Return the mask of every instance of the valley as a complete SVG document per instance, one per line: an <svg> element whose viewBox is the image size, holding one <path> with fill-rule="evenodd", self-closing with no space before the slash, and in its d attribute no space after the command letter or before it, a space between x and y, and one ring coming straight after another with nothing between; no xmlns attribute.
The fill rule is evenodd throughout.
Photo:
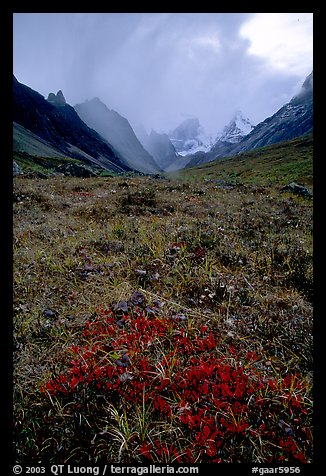
<svg viewBox="0 0 326 476"><path fill-rule="evenodd" d="M29 174L18 174L13 181L14 259L14 381L15 451L17 463L40 461L53 464L113 462L131 464L162 463L283 463L292 465L313 460L312 419L313 219L313 200L282 189L290 181L300 182L312 192L312 137L308 136L173 174L151 176L131 173L83 178L48 174L38 176L32 161L28 161Z"/></svg>
<svg viewBox="0 0 326 476"><path fill-rule="evenodd" d="M5 160L10 175L7 222L10 278L5 283L10 302L6 315L6 399L8 473L78 474L137 473L203 473L207 468L222 474L313 473L320 460L317 444L320 434L318 371L318 294L314 241L317 234L314 207L319 201L315 167L320 158L314 140L313 30L318 16L314 13L152 13L13 12L9 21L13 41L11 90L12 108L9 154Z"/></svg>
<svg viewBox="0 0 326 476"><path fill-rule="evenodd" d="M200 165L174 172L174 176L187 180L208 180L221 179L235 183L240 183L256 185L286 185L291 182L299 182L304 184L309 187L313 187L313 137L311 133L307 135L272 145L261 147L229 157L223 158Z"/></svg>
<svg viewBox="0 0 326 476"><path fill-rule="evenodd" d="M14 446L16 463L42 462L51 464L120 463L128 464L261 463L283 463L294 466L314 461L312 437L313 373L313 181L312 72L296 96L270 117L255 126L239 111L215 138L208 137L197 118L188 118L168 134L140 128L135 133L128 120L96 98L71 107L60 90L45 97L14 79L13 172L13 253Z"/></svg>

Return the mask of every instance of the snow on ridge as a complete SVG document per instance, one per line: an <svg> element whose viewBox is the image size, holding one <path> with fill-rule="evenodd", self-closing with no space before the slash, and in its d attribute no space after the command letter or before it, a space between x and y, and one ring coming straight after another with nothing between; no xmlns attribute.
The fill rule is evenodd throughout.
<svg viewBox="0 0 326 476"><path fill-rule="evenodd" d="M229 124L224 127L223 131L218 134L217 135L215 142L220 141L235 143L239 142L241 139L252 131L254 127L251 123L249 119L244 116L241 111L237 111L234 116L231 120Z"/></svg>
<svg viewBox="0 0 326 476"><path fill-rule="evenodd" d="M238 143L241 139L252 131L254 127L248 118L247 119L239 109L234 115L230 122L225 126L223 130L217 133L214 140L212 135L207 133L203 127L200 124L197 118L185 121L168 135L179 156L183 156L192 155L198 152L209 152L214 145L219 141L234 143ZM193 127L190 133L190 126L194 126L194 121L196 121L196 131ZM177 136L175 133L176 129L178 132ZM184 125L184 129L180 128ZM180 130L183 132L180 135Z"/></svg>

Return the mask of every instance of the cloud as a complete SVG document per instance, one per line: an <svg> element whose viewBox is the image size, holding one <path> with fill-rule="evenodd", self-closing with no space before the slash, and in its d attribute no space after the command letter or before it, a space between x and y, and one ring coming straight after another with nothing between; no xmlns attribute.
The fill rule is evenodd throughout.
<svg viewBox="0 0 326 476"><path fill-rule="evenodd" d="M259 122L272 114L295 94L305 78L312 71L312 14L212 13L59 13L45 14L23 13L14 15L14 72L18 80L47 96L50 91L62 90L68 103L73 105L98 96L110 109L114 109L136 126L141 122L148 130L152 128L160 132L176 127L185 117L198 117L202 125L215 135L230 119L233 111L239 109L254 122Z"/></svg>
<svg viewBox="0 0 326 476"><path fill-rule="evenodd" d="M289 74L297 75L301 76L307 73L307 63L312 67L313 35L312 37L313 25L312 13L260 13L255 15L240 28L240 36L248 40L250 44L247 52L251 55L256 56L264 61L269 68Z"/></svg>
<svg viewBox="0 0 326 476"><path fill-rule="evenodd" d="M216 33L209 35L200 35L187 39L183 39L181 47L185 54L187 58L193 61L200 61L202 57L206 58L211 55L215 56L221 49L221 43L217 34Z"/></svg>

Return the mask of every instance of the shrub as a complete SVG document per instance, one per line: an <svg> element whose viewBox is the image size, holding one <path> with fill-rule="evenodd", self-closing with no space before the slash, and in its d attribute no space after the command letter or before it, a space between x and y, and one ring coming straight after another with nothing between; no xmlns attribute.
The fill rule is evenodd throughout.
<svg viewBox="0 0 326 476"><path fill-rule="evenodd" d="M141 206L152 207L156 206L156 194L154 189L146 189L144 190L137 191L133 193L129 192L121 197L120 201L121 207L132 206Z"/></svg>
<svg viewBox="0 0 326 476"><path fill-rule="evenodd" d="M311 410L304 380L297 374L267 376L259 365L259 356L254 352L243 353L223 343L220 335L208 325L194 326L184 313L163 313L160 303L147 304L141 293L135 293L133 300L121 303L113 308L99 308L94 320L87 321L79 342L71 348L72 358L64 370L46 382L41 389L43 394L60 401L60 408L70 409L71 414L77 409L87 422L83 431L83 440L79 442L79 452L87 452L96 438L101 435L101 451L117 462L159 462L163 463L280 461L297 463L311 461L312 453L310 424ZM58 426L55 414L50 425ZM90 401L93 409L90 413Z"/></svg>

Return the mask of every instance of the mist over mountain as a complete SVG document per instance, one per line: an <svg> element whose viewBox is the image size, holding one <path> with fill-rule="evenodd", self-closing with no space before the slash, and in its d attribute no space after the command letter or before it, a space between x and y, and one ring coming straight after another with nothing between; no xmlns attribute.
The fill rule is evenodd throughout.
<svg viewBox="0 0 326 476"><path fill-rule="evenodd" d="M251 133L242 141L238 145L235 149L235 154L244 151L290 139L306 134L312 131L313 127L313 71L305 80L298 94L293 97L290 102L286 104L273 115L257 125Z"/></svg>
<svg viewBox="0 0 326 476"><path fill-rule="evenodd" d="M155 173L161 170L160 168L148 151L145 149L136 136L128 120L115 111L110 109L96 97L92 100L88 100L80 104L75 105L74 108L83 121L90 127L97 131L103 137L118 151L121 156L123 161L131 168L146 173Z"/></svg>
<svg viewBox="0 0 326 476"><path fill-rule="evenodd" d="M135 131L136 136L145 149L147 150L146 147L149 137L149 135L146 130L143 124L137 124L137 125L133 127L134 133Z"/></svg>
<svg viewBox="0 0 326 476"><path fill-rule="evenodd" d="M75 157L87 162L92 162L110 170L121 172L131 170L152 174L161 171L173 171L211 161L221 157L226 157L267 145L295 138L311 132L313 128L313 72L304 81L300 90L292 99L274 114L255 126L238 110L228 124L216 135L215 142L205 131L197 118L188 118L167 134L152 130L149 135L143 127L137 127L137 136L128 120L117 112L109 108L97 98L78 104L74 108L67 103L61 89L56 94L49 93L47 100L37 92L17 81L15 76L13 82L14 114L14 147L18 150L43 157Z"/></svg>
<svg viewBox="0 0 326 476"><path fill-rule="evenodd" d="M293 105L302 105L306 104L308 105L312 102L313 98L313 70L306 78L299 92L291 99L290 103Z"/></svg>
<svg viewBox="0 0 326 476"><path fill-rule="evenodd" d="M204 128L200 124L197 118L188 119L182 122L175 130L171 132L170 136L175 138L170 140L181 149L175 161L167 166L166 170L170 172L184 168L195 160L204 160L212 148L218 149L221 146L224 151L242 140L244 136L248 134L254 127L251 123L249 119L244 116L241 111L236 111L230 122L225 126L221 132L217 134L214 142L211 136L205 132Z"/></svg>
<svg viewBox="0 0 326 476"><path fill-rule="evenodd" d="M211 136L205 134L204 130L200 123L198 118L187 118L178 126L173 130L168 133L168 135L175 149L179 155L184 156L195 153L199 151L208 151L212 144L212 140Z"/></svg>
<svg viewBox="0 0 326 476"><path fill-rule="evenodd" d="M142 131L140 128L139 133L142 137L142 142L144 146L153 157L162 170L167 170L168 168L179 156L174 147L167 134L163 133L160 134L153 130L151 132L148 136L144 128Z"/></svg>
<svg viewBox="0 0 326 476"><path fill-rule="evenodd" d="M94 163L106 169L118 172L129 171L130 167L123 162L120 156L98 133L87 126L81 119L72 106L66 104L63 94L59 91L57 95L49 94L50 101L46 100L42 95L20 82L13 76L13 110L14 132L14 144L21 152L29 148L32 139L36 155L46 156L44 145L50 150L58 151L64 156L80 159L89 163ZM15 123L22 127L15 127Z"/></svg>
<svg viewBox="0 0 326 476"><path fill-rule="evenodd" d="M248 118L244 116L242 112L240 110L236 111L236 112L228 125L226 125L221 133L217 135L215 142L219 141L231 143L236 143L240 142L243 138L253 130L254 126Z"/></svg>
<svg viewBox="0 0 326 476"><path fill-rule="evenodd" d="M198 153L193 156L186 166L189 167L214 160L220 157L225 157L268 145L295 138L313 131L313 72L311 72L304 81L300 90L290 101L282 107L273 115L256 125L249 134L245 135L239 142L235 143L219 139L214 145L208 153Z"/></svg>

